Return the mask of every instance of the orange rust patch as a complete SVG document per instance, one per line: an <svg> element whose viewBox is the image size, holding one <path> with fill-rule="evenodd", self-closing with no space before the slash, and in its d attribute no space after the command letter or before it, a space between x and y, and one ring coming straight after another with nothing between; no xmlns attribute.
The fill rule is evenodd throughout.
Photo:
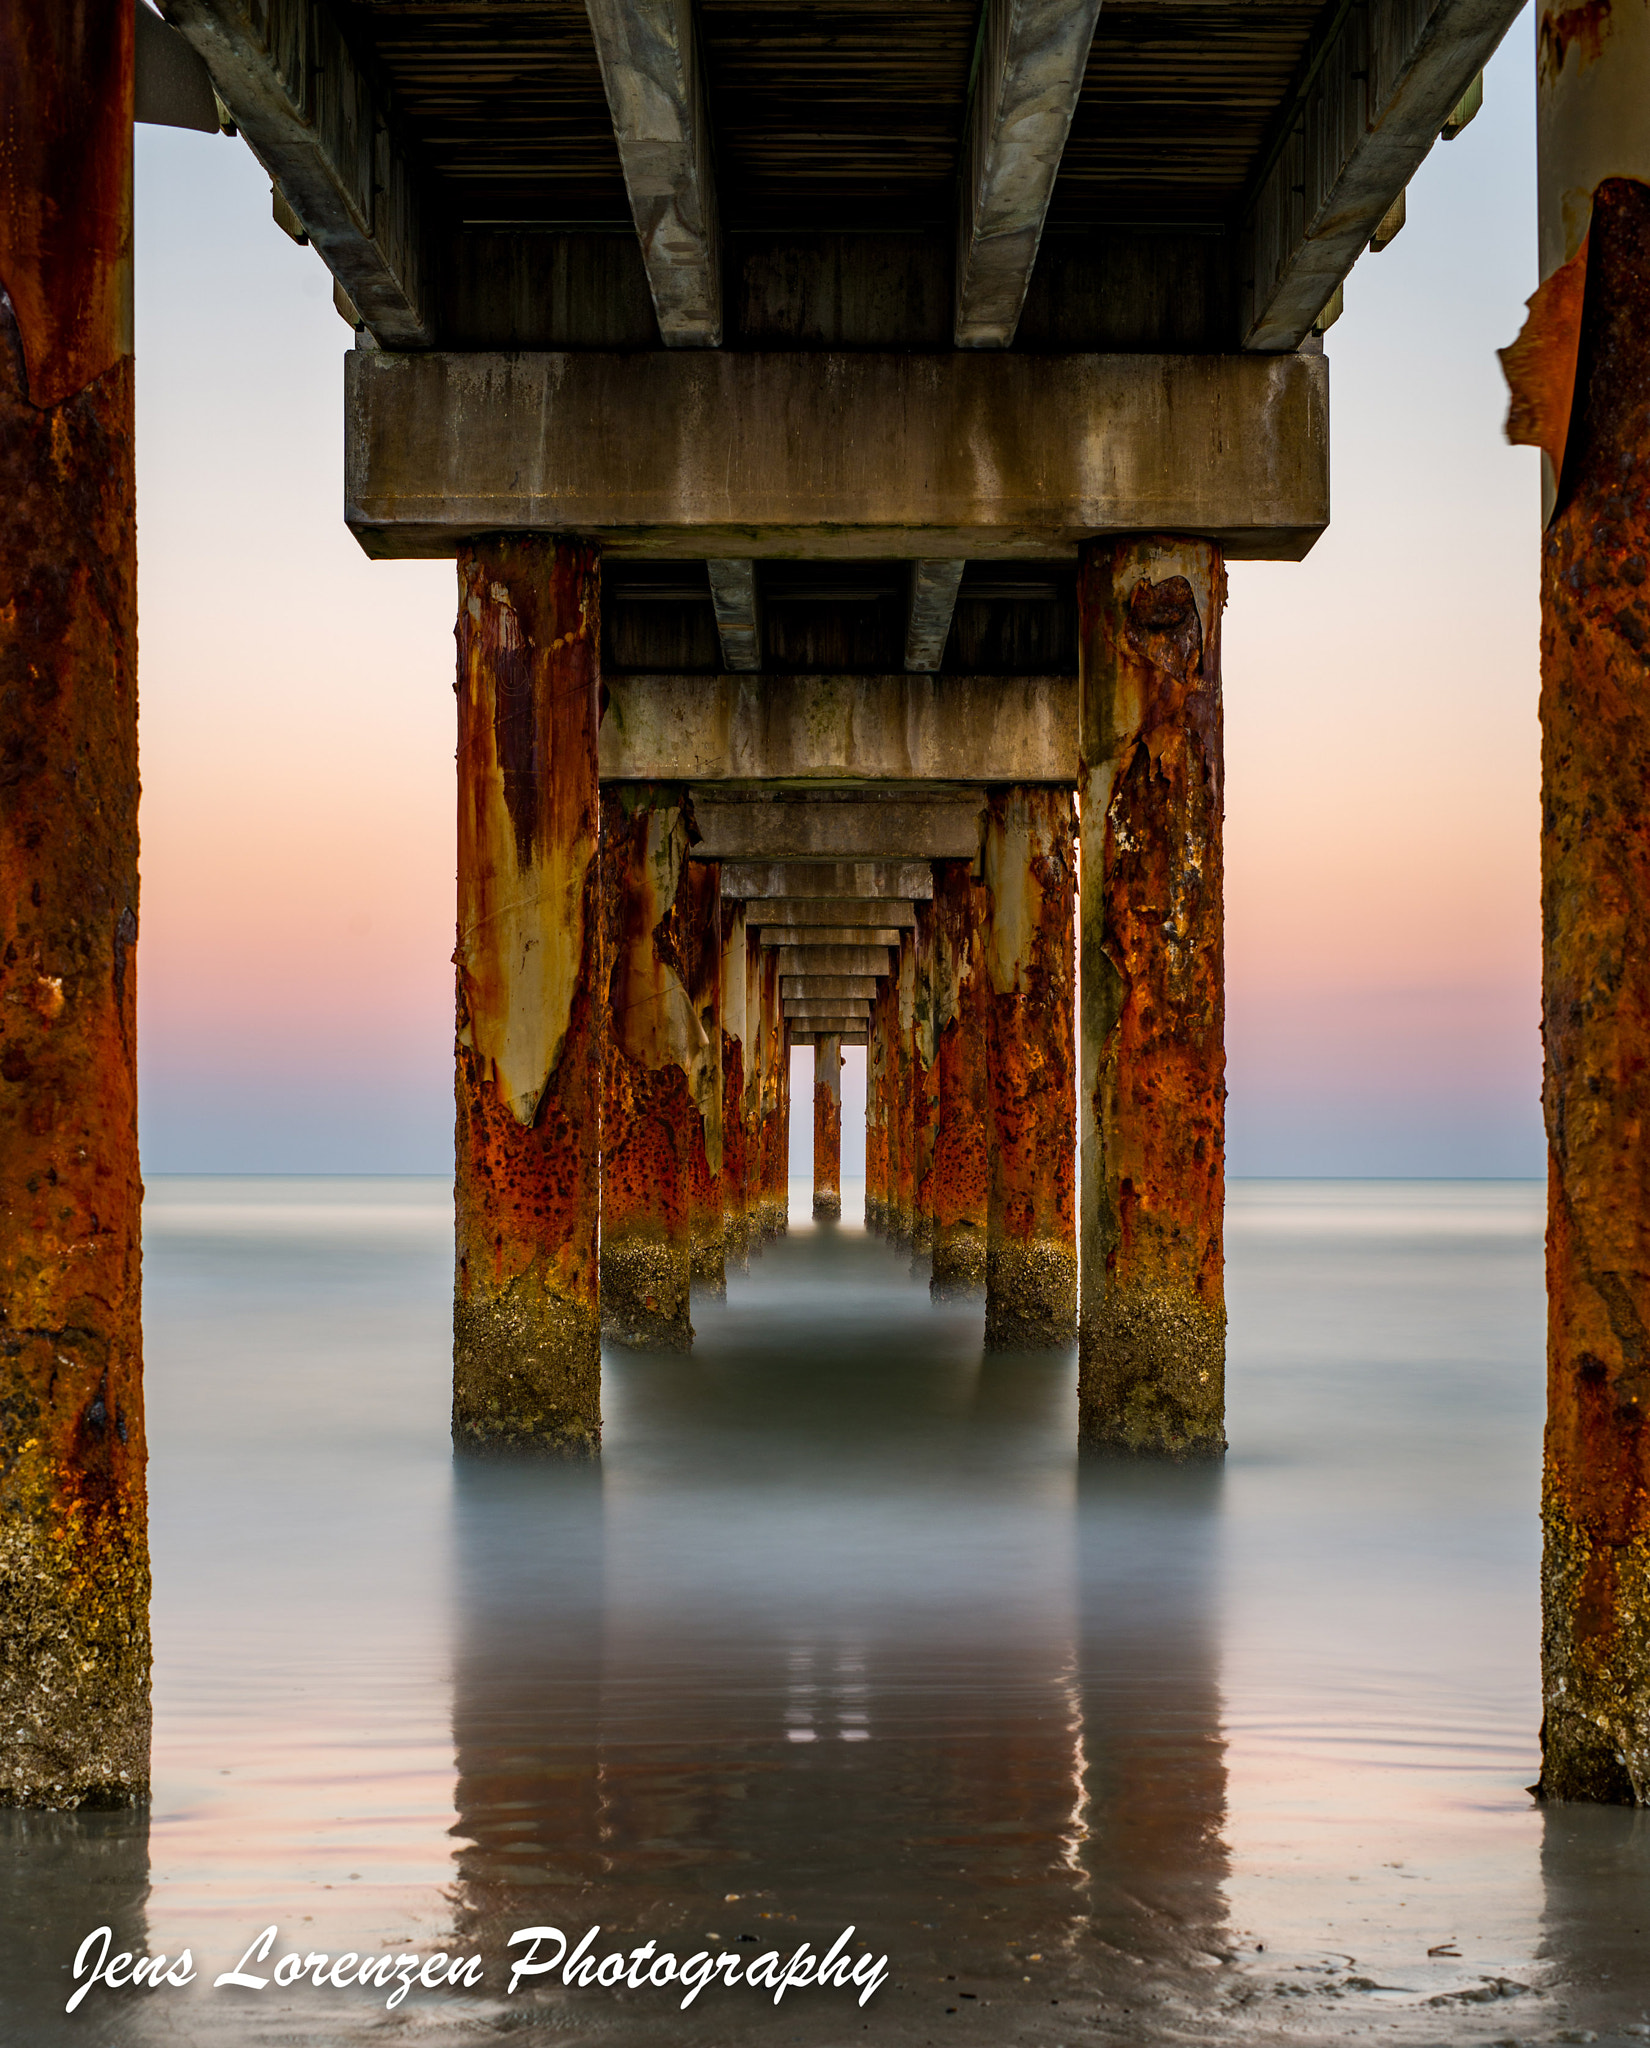
<svg viewBox="0 0 1650 2048"><path fill-rule="evenodd" d="M935 1281L982 1282L988 1196L988 1124L986 987L981 935L988 911L987 898L964 861L935 863L935 1112L933 1195Z"/></svg>
<svg viewBox="0 0 1650 2048"><path fill-rule="evenodd" d="M1588 244L1585 237L1577 254L1548 277L1527 301L1527 318L1516 340L1498 353L1509 388L1510 404L1504 433L1511 444L1540 446L1549 456L1555 477L1562 474L1573 403L1586 283Z"/></svg>

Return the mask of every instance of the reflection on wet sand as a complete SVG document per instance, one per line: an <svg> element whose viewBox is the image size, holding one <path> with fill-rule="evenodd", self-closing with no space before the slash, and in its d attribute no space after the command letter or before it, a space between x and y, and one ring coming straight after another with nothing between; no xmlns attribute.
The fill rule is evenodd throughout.
<svg viewBox="0 0 1650 2048"><path fill-rule="evenodd" d="M844 1927L890 1961L891 1982L852 2026L895 2035L1007 2007L1020 2038L1060 2040L1073 2023L1196 1998L1221 1949L1224 1788L1210 1572L1219 1474L1100 1465L1078 1474L1071 1446L1072 1361L1064 1356L982 1357L976 1317L936 1312L886 1251L854 1231L778 1245L733 1310L706 1314L694 1358L623 1360L604 1476L486 1463L464 1465L454 1493L459 1610L454 1691L461 1929L492 1955L523 1924L603 1928L598 1948L825 1950ZM768 1998L717 1987L685 2019L668 1992L539 1991L583 2037L743 2040L773 2027ZM846 2020L839 1994L788 1993L786 2038L837 2039Z"/></svg>

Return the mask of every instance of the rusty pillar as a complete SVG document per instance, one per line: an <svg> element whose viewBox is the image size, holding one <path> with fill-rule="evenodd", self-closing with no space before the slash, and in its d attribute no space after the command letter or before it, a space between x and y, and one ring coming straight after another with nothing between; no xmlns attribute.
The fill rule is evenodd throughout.
<svg viewBox="0 0 1650 2048"><path fill-rule="evenodd" d="M913 1222L912 1247L914 1270L930 1266L934 1246L935 1154L938 1114L938 1079L936 1065L934 991L935 955L935 911L932 901L918 901L915 906L916 923L912 935L914 963L914 993L912 1035Z"/></svg>
<svg viewBox="0 0 1650 2048"><path fill-rule="evenodd" d="M594 1452L600 1440L598 1267L599 1129L591 1108L599 1099L603 1032L598 827L599 554L592 543L518 535L471 546L459 554L458 681L458 884L454 1360L454 1440L473 1447L531 1443L578 1455Z"/></svg>
<svg viewBox="0 0 1650 2048"><path fill-rule="evenodd" d="M700 1033L689 1067L690 1098L694 1106L684 1132L688 1170L692 1290L714 1298L726 1298L726 1281L722 1178L723 1148L722 1098L721 971L722 954L720 869L717 863L688 861L678 888L677 914L684 986Z"/></svg>
<svg viewBox="0 0 1650 2048"><path fill-rule="evenodd" d="M1204 1456L1224 1449L1224 1031L1220 628L1226 583L1220 549L1205 541L1151 538L1089 545L1079 570L1083 1010L1081 1112L1083 1276L1080 1340L1080 1429L1086 1442L1141 1452Z"/></svg>
<svg viewBox="0 0 1650 2048"><path fill-rule="evenodd" d="M815 1041L813 1164L813 1212L816 1219L840 1219L841 1083L842 1060L840 1034L821 1034Z"/></svg>
<svg viewBox="0 0 1650 2048"><path fill-rule="evenodd" d="M702 1123L695 1085L704 1062L706 1038L688 988L689 824L683 792L675 785L611 785L602 794L603 895L610 966L606 1082L603 1096L601 1290L603 1336L638 1350L689 1350L693 1335L689 1309L695 1190L695 1147L702 1143Z"/></svg>
<svg viewBox="0 0 1650 2048"><path fill-rule="evenodd" d="M983 1296L985 1288L989 1164L987 1064L987 988L983 952L987 900L967 861L950 860L935 863L933 996L936 1112L933 1175L933 1265L930 1290L935 1300Z"/></svg>
<svg viewBox="0 0 1650 2048"><path fill-rule="evenodd" d="M776 1041L779 1057L778 1080L778 1121L775 1158L775 1189L778 1212L778 1232L782 1235L788 1232L790 1106L791 1100L791 1051L788 1021L784 1019L779 977L775 972Z"/></svg>
<svg viewBox="0 0 1650 2048"><path fill-rule="evenodd" d="M772 948L762 948L758 954L759 1047L758 1226L762 1240L766 1243L786 1233L785 1182L780 1160L783 1114L781 1091L784 1037L778 956Z"/></svg>
<svg viewBox="0 0 1650 2048"><path fill-rule="evenodd" d="M886 1072L889 1047L888 1012L890 985L887 976L879 980L868 1023L866 1054L866 1142L865 1219L867 1230L880 1233L886 1228L889 1167L889 1139L886 1106Z"/></svg>
<svg viewBox="0 0 1650 2048"><path fill-rule="evenodd" d="M1543 281L1519 341L1503 354L1514 396L1508 436L1542 446L1548 517L1542 552L1544 1102L1548 1145L1548 1404L1543 1495L1543 1702L1541 1793L1548 1798L1650 1804L1650 1283L1650 1063L1650 820L1644 796L1650 773L1650 267L1650 18L1643 9L1548 6L1538 18L1538 153Z"/></svg>
<svg viewBox="0 0 1650 2048"><path fill-rule="evenodd" d="M745 1099L745 1065L747 1034L747 917L744 903L724 900L722 904L721 1029L723 1085L721 1178L725 1271L736 1274L748 1273L750 1207Z"/></svg>
<svg viewBox="0 0 1650 2048"><path fill-rule="evenodd" d="M913 930L903 928L893 991L893 1029L889 1064L892 1081L890 1100L888 1234L900 1248L911 1250L915 1225L914 1047L916 1008L916 956Z"/></svg>
<svg viewBox="0 0 1650 2048"><path fill-rule="evenodd" d="M1072 798L1067 790L1016 786L991 792L981 861L989 915L984 944L987 985L987 1091L989 1114L986 1341L991 1349L1041 1348L1069 1344L1075 1331L1077 1277L1074 1187L1074 860Z"/></svg>
<svg viewBox="0 0 1650 2048"><path fill-rule="evenodd" d="M132 11L116 0L19 0L0 11L0 75L8 81L0 173L0 719L0 1355L0 1804L63 1808L143 1804L149 1796L150 1668L135 1061L135 947L138 909L136 579L131 272Z"/></svg>

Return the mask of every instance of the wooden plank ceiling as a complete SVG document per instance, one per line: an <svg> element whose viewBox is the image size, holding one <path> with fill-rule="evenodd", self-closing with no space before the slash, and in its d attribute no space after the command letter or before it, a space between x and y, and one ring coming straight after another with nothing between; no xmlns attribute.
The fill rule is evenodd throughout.
<svg viewBox="0 0 1650 2048"><path fill-rule="evenodd" d="M700 0L699 17L714 130L722 221L726 232L900 229L948 236L954 228L959 151L979 31L980 0L795 0L789 5ZM583 0L355 0L349 12L356 38L390 80L410 144L424 162L437 207L450 225L626 229L630 215ZM1107 0L1047 223L1052 234L1160 227L1213 231L1231 227L1323 8L1315 0Z"/></svg>

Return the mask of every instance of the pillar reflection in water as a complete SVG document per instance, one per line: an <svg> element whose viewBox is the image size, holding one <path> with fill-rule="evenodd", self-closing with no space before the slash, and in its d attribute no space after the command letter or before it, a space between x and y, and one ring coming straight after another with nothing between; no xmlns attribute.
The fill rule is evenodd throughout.
<svg viewBox="0 0 1650 2048"><path fill-rule="evenodd" d="M463 1934L496 1956L516 1926L603 1927L602 1947L826 1946L847 1923L892 1961L880 2017L938 2023L961 1985L1035 2030L1148 1998L1195 1998L1220 1931L1225 1780L1208 1578L1219 1475L1073 1466L1071 1357L982 1357L976 1312L936 1308L879 1244L858 1230L805 1231L776 1245L731 1308L709 1307L693 1358L615 1354L602 1474L508 1465L466 1468L457 1486L457 1905ZM540 1990L573 2023L619 2026L627 2037L726 2042L773 2028L770 2001L723 1990L682 2017L672 1996ZM821 1993L786 2001L788 2036L833 2040L841 2013Z"/></svg>

